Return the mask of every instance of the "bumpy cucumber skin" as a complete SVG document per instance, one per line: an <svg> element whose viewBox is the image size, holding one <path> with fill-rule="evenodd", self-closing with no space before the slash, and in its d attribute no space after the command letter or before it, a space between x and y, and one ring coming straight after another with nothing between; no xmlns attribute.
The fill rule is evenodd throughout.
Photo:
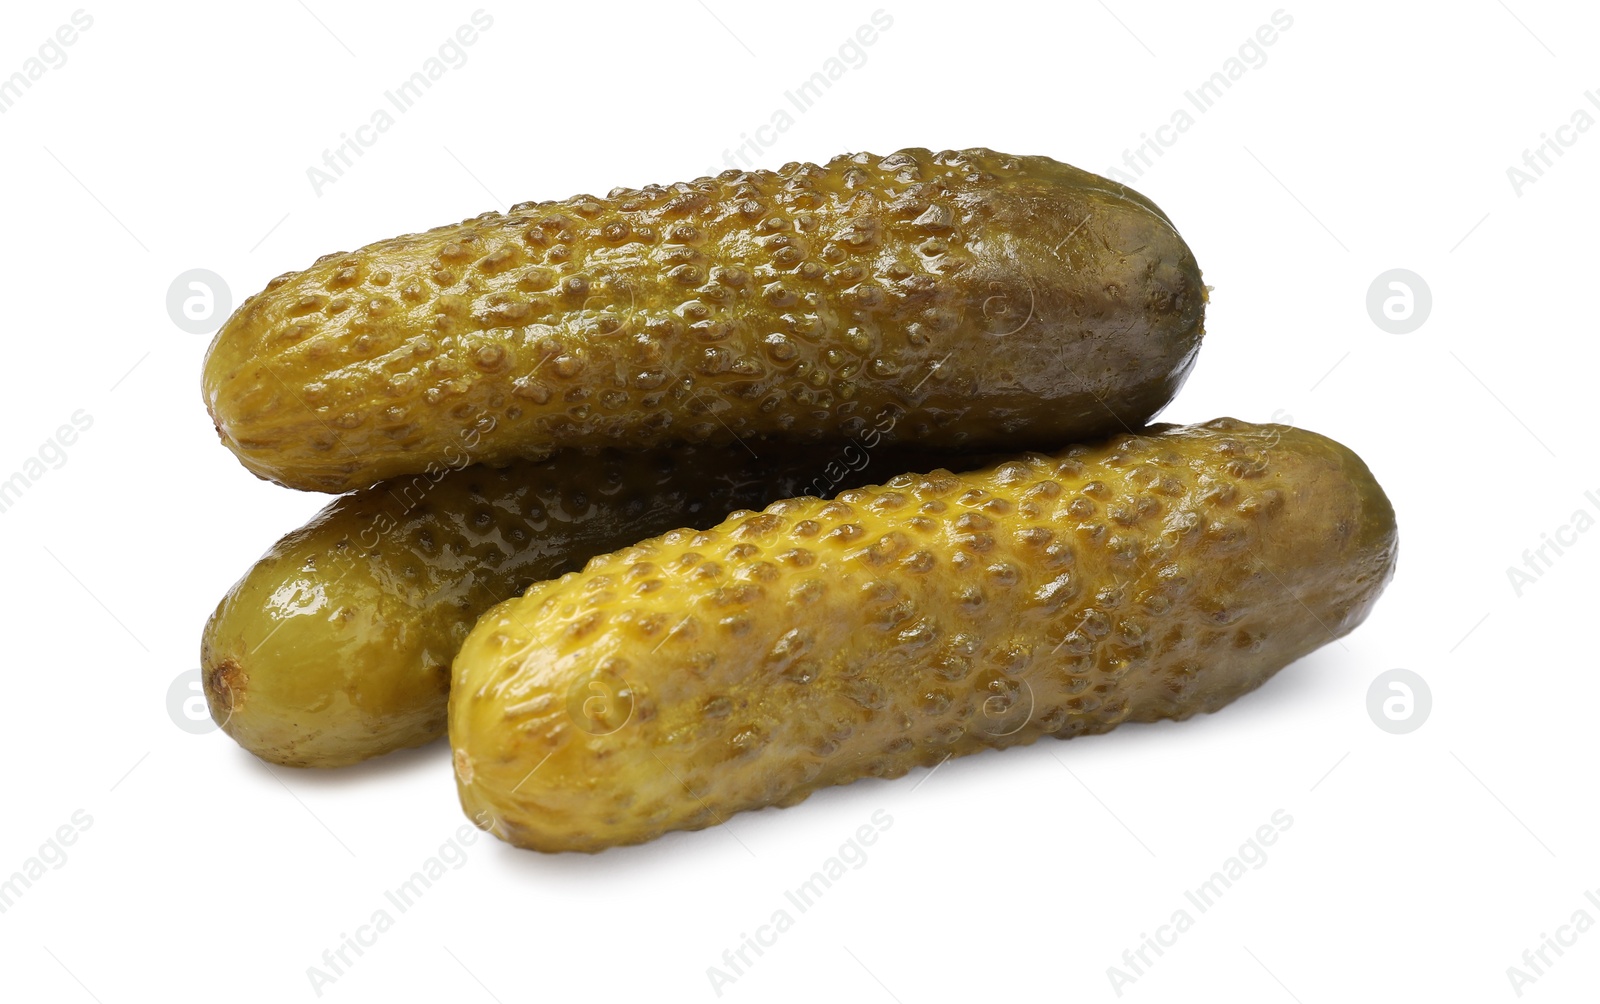
<svg viewBox="0 0 1600 1004"><path fill-rule="evenodd" d="M805 491L819 495L930 462L927 455L869 448L871 439L839 450L804 449L757 459L742 447L688 447L658 455L564 454L542 462L518 462L503 468L447 466L425 475L397 478L335 500L306 525L277 542L226 595L204 628L201 677L212 715L241 746L265 760L289 766L338 767L443 737L451 660L479 614L537 582L580 567L590 557L672 528L713 526L729 512Z"/></svg>
<svg viewBox="0 0 1600 1004"><path fill-rule="evenodd" d="M1193 363L1201 339L1205 292L1195 259L1165 216L1146 198L1113 182L1044 157L910 148L883 158L863 153L772 171L726 172L714 179L535 203L322 258L304 271L280 276L240 306L216 335L204 368L204 398L223 442L256 474L295 488L341 492L437 464L467 436L483 435L475 460L491 463L545 456L559 448L744 440L838 441L886 421L890 438L931 449L1014 451L1058 446L1140 426L1171 399Z"/></svg>
<svg viewBox="0 0 1600 1004"><path fill-rule="evenodd" d="M1360 624L1393 572L1397 539L1393 509L1363 463L1345 447L1311 432L1221 420L1016 459L969 474L906 475L826 501L801 498L734 515L712 530L674 532L609 555L486 613L454 662L450 732L462 805L502 840L543 851L593 851L720 822L742 810L796 803L823 786L897 775L955 754L1106 731L1125 721L1179 719L1220 708L1296 659Z"/></svg>

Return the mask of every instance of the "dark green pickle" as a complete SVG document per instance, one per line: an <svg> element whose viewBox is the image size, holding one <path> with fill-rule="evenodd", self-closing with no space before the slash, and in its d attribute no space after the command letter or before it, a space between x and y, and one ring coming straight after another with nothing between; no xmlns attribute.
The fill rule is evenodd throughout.
<svg viewBox="0 0 1600 1004"><path fill-rule="evenodd" d="M281 276L240 306L219 332L205 360L204 397L222 440L252 472L294 488L338 492L438 467L471 436L474 460L497 464L571 448L644 448L677 443L840 443L878 428L886 439L945 451L1049 449L1142 425L1172 398L1200 347L1206 294L1195 259L1166 216L1150 200L1116 183L1044 157L910 148L884 157L862 153L806 164L537 203L325 257L303 271Z"/></svg>
<svg viewBox="0 0 1600 1004"><path fill-rule="evenodd" d="M396 478L337 499L303 527L285 536L228 592L205 627L202 649L203 684L212 715L242 747L270 762L293 766L338 767L444 736L451 660L479 614L537 582L580 568L588 558L674 528L714 526L733 511L797 494L823 495L938 461L928 455L873 449L873 435L838 448L774 451L756 458L743 447L687 447L651 455L565 453L542 462L522 461L503 468L448 465L428 474Z"/></svg>

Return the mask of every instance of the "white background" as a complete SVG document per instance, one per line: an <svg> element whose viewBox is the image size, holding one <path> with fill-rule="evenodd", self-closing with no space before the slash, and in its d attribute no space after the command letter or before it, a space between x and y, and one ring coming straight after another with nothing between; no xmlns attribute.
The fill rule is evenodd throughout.
<svg viewBox="0 0 1600 1004"><path fill-rule="evenodd" d="M1462 5L1363 3L1285 6L1293 26L1134 183L1171 214L1215 288L1199 367L1164 419L1285 419L1348 443L1368 461L1396 503L1402 538L1398 576L1367 624L1214 717L962 759L894 782L867 781L707 830L590 857L521 852L487 837L330 986L324 1000L717 1000L707 973L878 809L894 819L867 857L729 986L723 1000L935 1002L1003 993L1073 1001L1118 1000L1107 973L1280 808L1294 821L1253 869L1132 983L1121 997L1141 1001L1516 1000L1507 969L1581 909L1600 921L1600 818L1594 810L1595 590L1600 533L1583 533L1518 597L1506 569L1600 500L1591 410L1596 369L1595 240L1600 129L1583 132L1543 176L1517 190L1506 172L1600 90L1596 11L1546 0L1470 0ZM332 774L265 768L219 732L188 734L168 717L168 685L198 664L199 631L217 599L265 548L327 501L254 480L218 445L199 398L204 335L179 330L164 303L174 276L201 267L225 277L234 302L320 255L524 200L691 178L714 166L867 22L880 3L739 4L732 0L486 6L493 27L342 178L316 192L306 173L469 19L477 4L265 2L91 5L92 26L0 118L3 314L0 479L20 470L80 408L94 423L0 520L6 636L0 878L23 865L79 809L92 821L54 867L0 915L1 994L9 1000L314 1001L307 973L462 825L444 744ZM766 168L850 151L977 146L1055 157L1104 173L1157 128L1279 8L1267 3L881 3L893 26L759 157ZM1414 733L1392 736L1368 718L1368 685L1393 667L1417 671L1432 688L1432 716ZM1432 290L1432 315L1409 335L1383 332L1367 313L1368 285L1390 268L1414 270ZM76 8L48 2L10 5L0 19L0 77L20 69ZM1527 1000L1572 1001L1600 982L1600 933L1589 931L1521 992Z"/></svg>

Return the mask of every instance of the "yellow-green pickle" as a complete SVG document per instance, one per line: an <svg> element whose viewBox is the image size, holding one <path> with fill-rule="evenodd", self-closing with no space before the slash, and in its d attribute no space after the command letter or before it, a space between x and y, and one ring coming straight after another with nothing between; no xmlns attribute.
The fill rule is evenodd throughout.
<svg viewBox="0 0 1600 1004"><path fill-rule="evenodd" d="M476 459L497 464L571 448L641 448L686 442L843 442L872 428L923 449L1011 451L1054 448L1143 424L1171 399L1191 367L1201 339L1206 292L1195 259L1166 216L1148 199L1122 185L1041 156L909 149L883 157L862 153L806 164L536 203L325 257L246 300L219 331L207 355L203 383L206 404L223 442L253 472L293 488L340 492L440 465L465 435L482 435Z"/></svg>
<svg viewBox="0 0 1600 1004"><path fill-rule="evenodd" d="M903 773L956 755L1217 710L1302 656L1357 627L1392 575L1398 543L1393 509L1362 460L1338 443L1305 430L1222 419L1191 427L1162 427L1048 455L1027 454L969 473L907 474L827 500L803 497L732 515L711 530L678 530L593 559L581 570L538 585L484 614L455 658L448 720L458 786L466 812L511 844L547 851L593 851L721 822L743 810L795 804L823 786Z"/></svg>
<svg viewBox="0 0 1600 1004"><path fill-rule="evenodd" d="M652 455L566 453L542 462L518 462L501 469L465 465L466 451L453 453L453 463L423 475L396 478L340 498L271 548L226 595L204 628L201 677L212 715L242 747L271 762L293 766L338 767L444 736L450 661L479 613L535 583L577 568L590 557L676 527L713 525L732 511L800 493L825 494L930 461L927 455L871 448L878 440L870 436L839 449L801 449L755 457L743 447L687 447Z"/></svg>

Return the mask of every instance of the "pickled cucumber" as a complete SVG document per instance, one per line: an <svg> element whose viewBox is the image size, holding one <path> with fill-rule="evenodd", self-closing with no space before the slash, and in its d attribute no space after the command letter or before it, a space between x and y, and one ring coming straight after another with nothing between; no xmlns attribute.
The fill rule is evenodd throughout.
<svg viewBox="0 0 1600 1004"><path fill-rule="evenodd" d="M212 715L241 746L268 761L291 766L338 767L444 736L450 661L479 613L537 581L580 567L587 558L677 526L713 526L732 509L760 505L799 492L827 495L841 487L891 475L928 457L872 448L870 438L835 451L804 450L756 459L742 448L682 448L670 454L585 456L569 452L543 462L518 462L502 469L460 464L415 477L397 478L333 501L306 526L285 536L228 592L204 628L201 679Z"/></svg>
<svg viewBox="0 0 1600 1004"><path fill-rule="evenodd" d="M238 308L211 344L203 375L204 398L222 440L252 472L293 488L338 492L430 468L468 436L482 436L474 460L496 464L571 447L643 447L678 442L842 441L871 427L932 450L1046 449L1139 426L1169 401L1193 364L1202 333L1205 290L1194 258L1165 215L1148 199L1116 183L1041 156L907 149L885 157L864 154L680 183L534 203L325 257L304 271L280 276Z"/></svg>
<svg viewBox="0 0 1600 1004"><path fill-rule="evenodd" d="M1124 722L1183 718L1222 707L1296 659L1357 627L1391 576L1398 544L1393 509L1365 465L1349 449L1311 432L1223 419L1009 460L973 473L906 475L825 500L800 498L733 515L712 530L679 530L607 555L490 610L468 636L454 664L449 726L461 804L507 842L544 851L593 851L717 823L742 810L795 804L822 786L900 775L952 755L1106 731Z"/></svg>

